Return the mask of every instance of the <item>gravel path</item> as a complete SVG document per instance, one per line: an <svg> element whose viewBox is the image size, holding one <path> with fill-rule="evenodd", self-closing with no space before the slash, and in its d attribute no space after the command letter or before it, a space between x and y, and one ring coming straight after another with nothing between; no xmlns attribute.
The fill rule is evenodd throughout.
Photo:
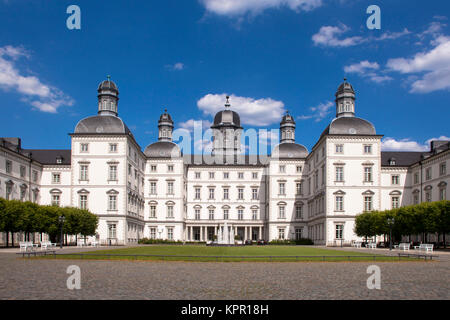
<svg viewBox="0 0 450 320"><path fill-rule="evenodd" d="M369 290L365 284L370 275L365 272L371 263L246 263L214 263L103 261L33 260L17 258L15 254L2 252L0 256L0 299L190 299L304 299L308 300L323 299L450 299L450 259L428 262L374 263L381 268L381 290ZM81 270L81 290L68 290L65 282L69 276L65 271L69 265L78 265Z"/></svg>

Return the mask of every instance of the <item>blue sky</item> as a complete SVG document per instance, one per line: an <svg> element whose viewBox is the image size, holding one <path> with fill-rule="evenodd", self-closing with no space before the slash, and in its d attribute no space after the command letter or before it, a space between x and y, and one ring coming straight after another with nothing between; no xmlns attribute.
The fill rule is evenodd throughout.
<svg viewBox="0 0 450 320"><path fill-rule="evenodd" d="M334 93L345 75L357 93L356 114L374 123L378 134L384 134L384 150L424 150L429 139L450 137L449 121L450 81L450 1L424 1L266 0L246 0L86 1L0 0L0 93L2 117L0 135L4 137L21 136L25 148L70 148L70 136L78 120L97 113L97 86L109 73L120 89L119 115L131 129L142 148L157 140L157 120L165 108L169 110L177 127L189 129L195 120L212 121L213 114L223 106L225 94L231 95L232 108L240 113L245 128L278 128L283 111L288 110L295 116L297 124L296 140L310 149L334 116ZM81 30L69 30L66 26L67 6L77 4L81 10ZM381 8L381 30L368 30L366 8L375 3Z"/></svg>

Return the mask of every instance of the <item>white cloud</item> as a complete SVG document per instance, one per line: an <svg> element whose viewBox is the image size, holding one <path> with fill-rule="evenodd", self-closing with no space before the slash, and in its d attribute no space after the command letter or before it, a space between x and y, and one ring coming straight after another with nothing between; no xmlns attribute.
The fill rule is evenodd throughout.
<svg viewBox="0 0 450 320"><path fill-rule="evenodd" d="M201 130L209 129L212 124L210 121L206 120L200 120L190 119L185 122L181 122L179 125L179 127L187 130L191 132L195 130L193 129L196 127L203 129Z"/></svg>
<svg viewBox="0 0 450 320"><path fill-rule="evenodd" d="M428 26L426 30L418 34L417 36L422 39L427 36L432 36L430 37L436 38L442 35L442 32L443 28L447 26L445 23L442 23L438 21L432 21Z"/></svg>
<svg viewBox="0 0 450 320"><path fill-rule="evenodd" d="M267 9L274 8L287 7L292 10L299 11L309 11L321 6L322 4L322 0L199 0L205 7L207 11L218 15L235 16L246 15L244 14L250 13L254 15L258 14Z"/></svg>
<svg viewBox="0 0 450 320"><path fill-rule="evenodd" d="M310 115L302 115L297 117L297 119L302 120L312 119L311 118L315 119L315 122L319 122L326 118L331 112L331 110L334 105L334 103L330 101L326 101L328 102L322 103L315 107L311 107L310 110L314 113Z"/></svg>
<svg viewBox="0 0 450 320"><path fill-rule="evenodd" d="M213 143L211 140L207 139L199 139L194 142L194 147L195 149L204 153L211 153L213 148Z"/></svg>
<svg viewBox="0 0 450 320"><path fill-rule="evenodd" d="M166 68L173 71L180 71L184 69L185 67L185 65L183 63L179 62L176 63L171 65L166 65Z"/></svg>
<svg viewBox="0 0 450 320"><path fill-rule="evenodd" d="M231 95L230 98L231 110L235 111L240 115L241 123L258 127L262 126L266 126L280 121L283 113L284 113L284 102L274 100L270 98L254 99L254 98ZM224 109L227 94L208 94L198 100L197 105L200 110L202 110L205 115L215 116L216 113Z"/></svg>
<svg viewBox="0 0 450 320"><path fill-rule="evenodd" d="M316 46L320 45L324 46L337 47L347 47L357 45L368 40L358 36L343 38L339 38L340 35L350 30L346 25L343 24L339 26L322 26L319 31L319 32L313 35L312 38L313 41Z"/></svg>
<svg viewBox="0 0 450 320"><path fill-rule="evenodd" d="M403 31L397 32L389 32L389 31L382 34L380 37L374 39L379 41L388 40L393 40L409 34L411 34L411 33L406 27Z"/></svg>
<svg viewBox="0 0 450 320"><path fill-rule="evenodd" d="M42 83L40 79L35 76L25 76L20 73L15 64L18 59L22 57L27 59L31 56L21 47L6 46L4 47L0 47L0 87L4 90L14 90L23 96L21 100L30 104L37 109L43 112L56 113L58 108L63 105L73 105L73 99L64 95L60 90Z"/></svg>
<svg viewBox="0 0 450 320"><path fill-rule="evenodd" d="M367 60L358 63L347 66L344 67L344 71L347 73L355 73L362 74L366 72L368 70L378 70L380 65L376 62L370 62Z"/></svg>
<svg viewBox="0 0 450 320"><path fill-rule="evenodd" d="M441 36L432 43L436 46L429 51L417 53L413 58L401 58L389 59L387 63L387 67L394 71L404 74L417 73L425 73L425 75L420 79L412 83L410 92L417 93L427 93L438 90L450 89L450 37Z"/></svg>
<svg viewBox="0 0 450 320"><path fill-rule="evenodd" d="M278 143L280 138L279 135L279 130L274 131L260 130L258 133L259 141L260 143L265 144L274 144Z"/></svg>
<svg viewBox="0 0 450 320"><path fill-rule="evenodd" d="M376 62L370 62L367 60L365 60L358 63L353 64L344 67L344 71L347 73L355 73L360 75L361 76L369 78L372 81L377 83L381 83L387 81L393 80L394 79L389 76L382 76L375 72L376 71L380 68L379 64Z"/></svg>
<svg viewBox="0 0 450 320"><path fill-rule="evenodd" d="M430 142L434 140L441 140L450 141L450 137L442 136L441 137L428 139L425 143L421 143L408 139L403 139L397 140L393 138L387 137L382 140L382 151L410 151L425 152L430 150Z"/></svg>

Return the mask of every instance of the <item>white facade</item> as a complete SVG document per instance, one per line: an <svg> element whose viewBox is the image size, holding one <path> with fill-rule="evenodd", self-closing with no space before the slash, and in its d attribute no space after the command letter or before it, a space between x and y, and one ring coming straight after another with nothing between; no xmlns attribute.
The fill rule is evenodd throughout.
<svg viewBox="0 0 450 320"><path fill-rule="evenodd" d="M31 200L41 204L56 204L62 206L84 207L99 216L99 224L96 237L104 244L124 244L135 243L143 237L187 241L212 241L225 224L244 240L264 240L310 238L317 244L334 245L360 239L353 232L355 216L363 211L388 209L422 202L449 199L448 192L450 151L448 142L433 142L431 152L381 152L381 137L370 122L355 117L354 91L350 84L344 81L336 94L337 117L324 132L310 152L295 142L295 122L289 114L284 116L280 125L281 141L268 161L250 161L250 157L238 155L240 146L235 145L234 136L240 136L242 129L238 114L229 110L228 101L224 111L217 113L213 127L216 133L214 144L216 154L225 155L231 154L243 160L211 164L199 155L199 161L192 161L194 156L182 155L178 147L172 143L173 121L167 112L162 115L159 124L159 141L142 150L125 124L117 117L118 89L110 80L102 82L99 88L99 115L81 120L72 135L71 150L26 150L21 148L20 139L8 138L0 139L0 196L9 199ZM231 142L225 132L231 128L233 132Z"/></svg>

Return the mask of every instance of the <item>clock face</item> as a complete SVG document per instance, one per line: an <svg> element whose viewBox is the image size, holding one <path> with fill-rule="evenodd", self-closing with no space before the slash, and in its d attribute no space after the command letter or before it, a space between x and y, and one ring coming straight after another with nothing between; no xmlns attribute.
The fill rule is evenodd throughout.
<svg viewBox="0 0 450 320"><path fill-rule="evenodd" d="M350 134L356 134L356 129L352 128L350 128L349 131Z"/></svg>
<svg viewBox="0 0 450 320"><path fill-rule="evenodd" d="M104 130L102 126L100 126L96 128L96 132L98 133L102 133Z"/></svg>

